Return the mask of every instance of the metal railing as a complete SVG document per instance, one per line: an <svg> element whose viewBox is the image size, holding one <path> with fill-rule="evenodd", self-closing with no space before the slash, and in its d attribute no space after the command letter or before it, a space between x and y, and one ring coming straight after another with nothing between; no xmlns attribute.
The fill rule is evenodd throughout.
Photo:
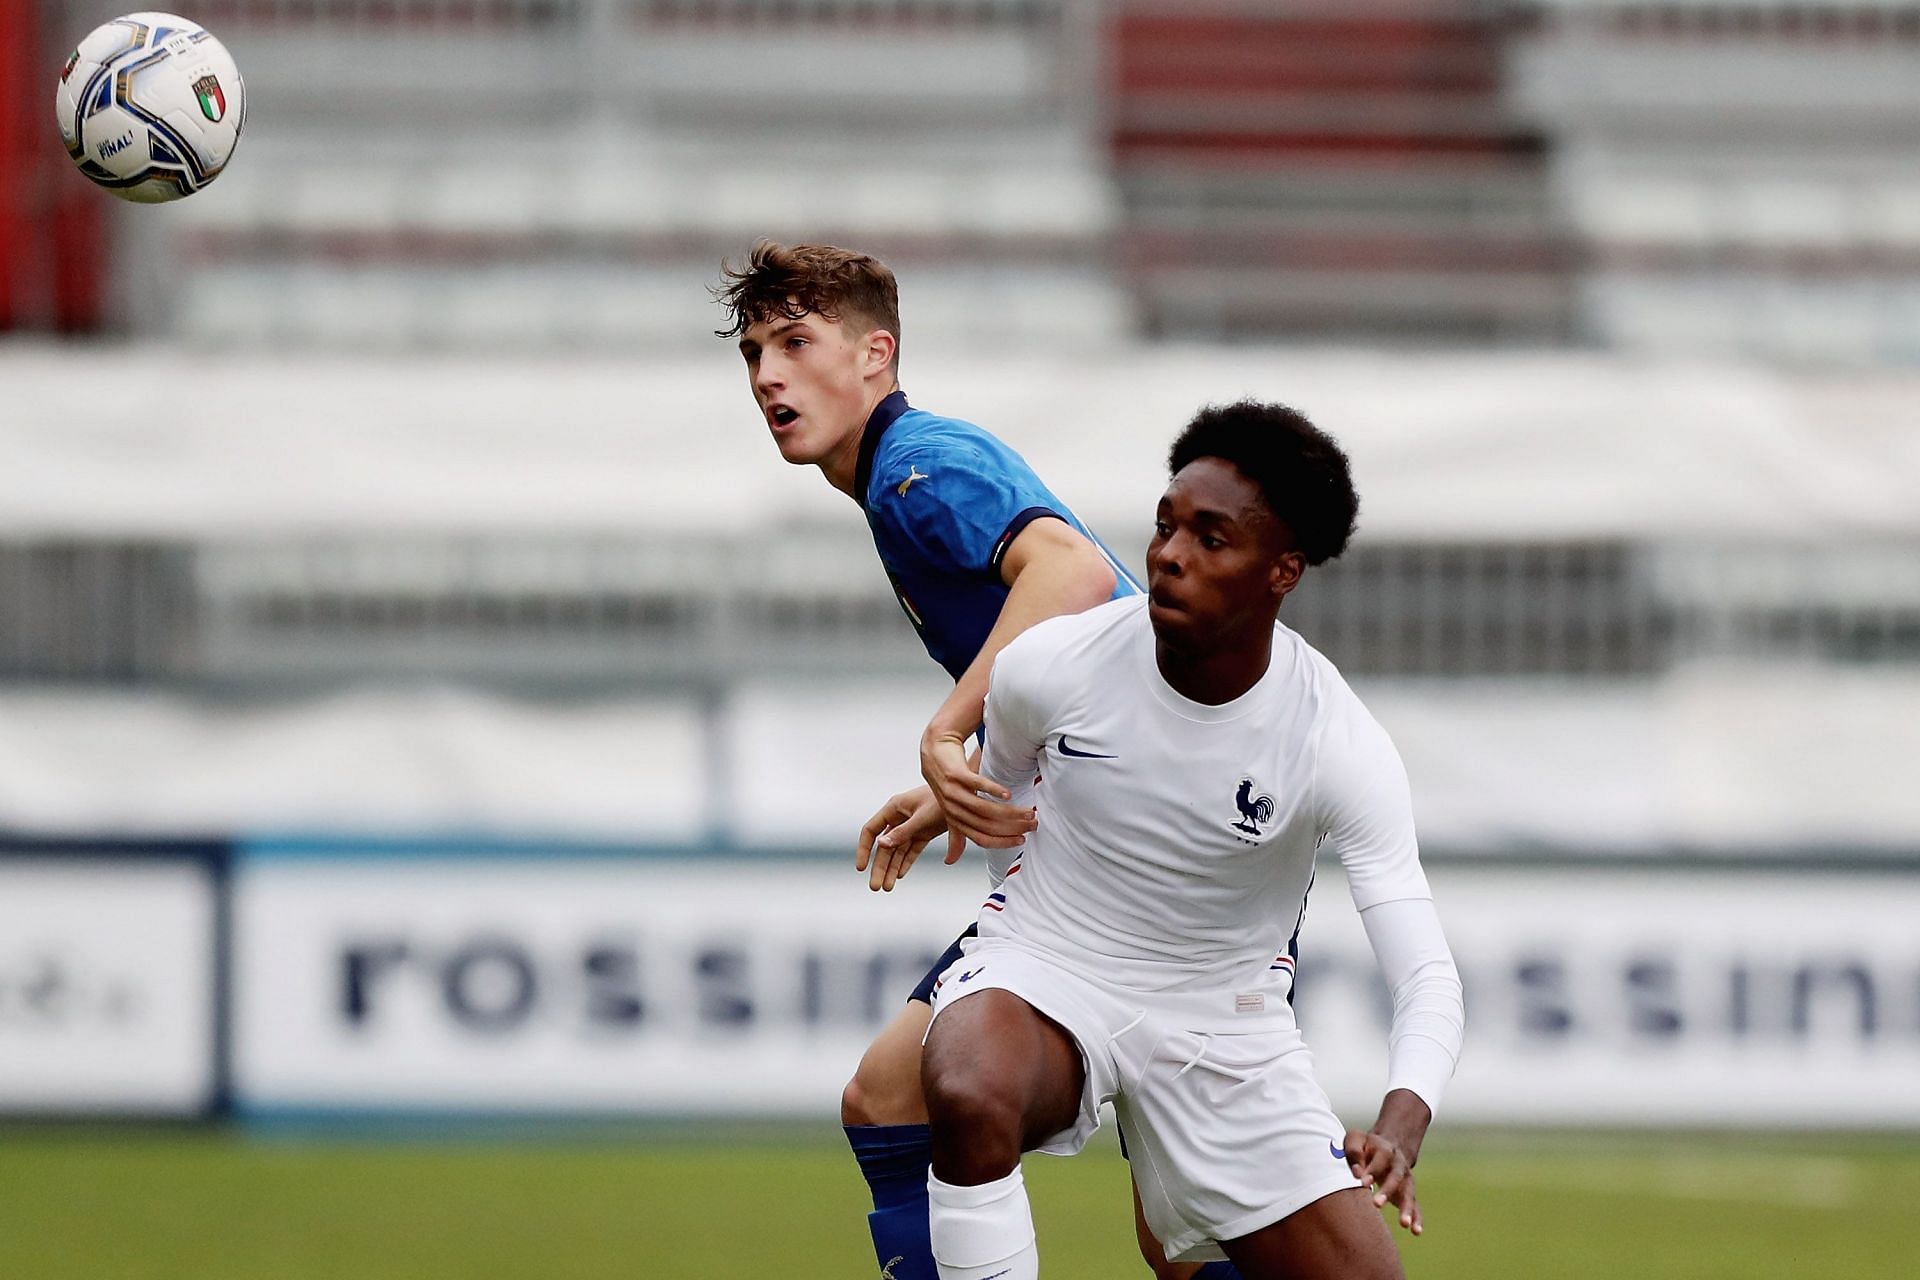
<svg viewBox="0 0 1920 1280"><path fill-rule="evenodd" d="M463 680L541 691L724 682L745 677L922 671L926 660L857 532L795 530L773 539L717 545L616 539L366 538L270 544L35 543L0 547L0 680L19 682L162 683L265 689L322 685L372 678ZM1920 548L1908 543L1773 547L1590 542L1365 544L1309 574L1281 616L1353 676L1618 678L1652 676L1698 658L1909 666L1920 663Z"/></svg>

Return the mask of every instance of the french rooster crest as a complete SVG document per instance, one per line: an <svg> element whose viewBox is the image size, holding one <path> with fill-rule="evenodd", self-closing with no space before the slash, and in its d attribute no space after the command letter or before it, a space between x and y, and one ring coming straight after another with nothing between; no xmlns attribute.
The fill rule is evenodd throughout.
<svg viewBox="0 0 1920 1280"><path fill-rule="evenodd" d="M1251 778L1243 777L1240 783L1235 802L1242 819L1231 824L1234 829L1247 834L1257 836L1263 834L1259 825L1271 821L1275 812L1275 802L1269 794L1255 794L1255 784Z"/></svg>

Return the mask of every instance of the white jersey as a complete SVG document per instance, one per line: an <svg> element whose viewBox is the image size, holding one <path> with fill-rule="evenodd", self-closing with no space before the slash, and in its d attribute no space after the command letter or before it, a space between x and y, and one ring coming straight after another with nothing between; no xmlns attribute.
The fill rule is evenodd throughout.
<svg viewBox="0 0 1920 1280"><path fill-rule="evenodd" d="M980 936L1007 938L1093 980L1189 1006L1194 1017L1226 1027L1290 1026L1291 956L1321 840L1329 839L1345 867L1356 908L1432 896L1418 859L1407 776L1391 742L1330 663L1285 626L1276 626L1270 667L1254 688L1223 706L1195 703L1170 688L1158 670L1145 596L1043 621L1014 640L997 657L987 702L984 774L1007 786L1035 781L1039 821L1007 878L985 902Z"/></svg>

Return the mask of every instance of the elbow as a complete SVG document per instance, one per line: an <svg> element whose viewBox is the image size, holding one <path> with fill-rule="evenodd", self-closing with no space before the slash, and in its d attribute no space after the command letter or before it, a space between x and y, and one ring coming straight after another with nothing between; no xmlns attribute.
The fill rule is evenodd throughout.
<svg viewBox="0 0 1920 1280"><path fill-rule="evenodd" d="M1396 1019L1410 1026L1418 1025L1437 1038L1448 1038L1440 1029L1445 1028L1455 1040L1463 1036L1465 1027L1464 989L1459 973L1450 957L1430 959L1393 992Z"/></svg>
<svg viewBox="0 0 1920 1280"><path fill-rule="evenodd" d="M1080 609L1090 608L1111 599L1118 582L1116 571L1106 557L1096 546L1088 542L1078 559L1076 581Z"/></svg>

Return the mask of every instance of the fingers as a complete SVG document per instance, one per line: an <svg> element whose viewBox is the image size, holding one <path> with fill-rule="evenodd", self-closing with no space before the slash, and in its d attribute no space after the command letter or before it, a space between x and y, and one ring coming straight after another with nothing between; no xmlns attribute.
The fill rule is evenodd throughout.
<svg viewBox="0 0 1920 1280"><path fill-rule="evenodd" d="M939 789L943 795L956 793L971 796L984 793L1001 801L1011 801L1012 793L1010 789L965 767L947 773L940 781Z"/></svg>
<svg viewBox="0 0 1920 1280"><path fill-rule="evenodd" d="M881 833L891 824L892 820L887 809L883 808L864 824L857 839L855 869L861 872L867 871L874 843Z"/></svg>
<svg viewBox="0 0 1920 1280"><path fill-rule="evenodd" d="M950 825L977 843L993 847L1010 847L1024 839L1035 826L1034 810L1029 806L1016 806L968 792L943 790L936 794Z"/></svg>
<svg viewBox="0 0 1920 1280"><path fill-rule="evenodd" d="M944 860L947 865L953 865L961 860L966 846L966 839L960 832L949 830L948 849Z"/></svg>
<svg viewBox="0 0 1920 1280"><path fill-rule="evenodd" d="M1396 1206L1401 1226L1417 1236L1423 1232L1423 1221L1416 1195L1414 1174L1403 1153L1389 1140L1377 1134L1349 1130L1345 1137L1345 1153L1351 1170L1369 1191L1375 1208L1383 1208L1390 1203Z"/></svg>
<svg viewBox="0 0 1920 1280"><path fill-rule="evenodd" d="M1390 1202L1397 1207L1400 1225L1416 1236L1422 1233L1423 1225L1415 1192L1415 1181L1413 1172L1401 1166L1395 1173L1382 1180L1375 1196L1375 1205L1381 1207Z"/></svg>
<svg viewBox="0 0 1920 1280"><path fill-rule="evenodd" d="M1371 1143L1364 1176L1373 1193L1373 1201L1376 1207L1382 1207L1389 1201L1391 1188L1398 1183L1395 1154L1391 1146L1376 1137Z"/></svg>
<svg viewBox="0 0 1920 1280"><path fill-rule="evenodd" d="M856 870L869 871L869 887L875 891L890 891L911 866L928 843L946 829L946 822L937 803L925 788L917 788L892 798L863 828L856 864Z"/></svg>
<svg viewBox="0 0 1920 1280"><path fill-rule="evenodd" d="M1373 1200L1375 1206L1383 1208L1390 1203L1401 1205L1404 1199L1411 1199L1413 1176L1402 1160L1393 1159L1389 1161L1386 1168L1375 1176ZM1410 1226L1410 1218L1402 1224Z"/></svg>
<svg viewBox="0 0 1920 1280"><path fill-rule="evenodd" d="M1364 1184L1370 1185L1365 1169L1369 1144L1369 1137L1365 1132L1349 1128L1342 1139L1342 1151L1353 1176Z"/></svg>
<svg viewBox="0 0 1920 1280"><path fill-rule="evenodd" d="M1004 802L1013 796L1008 788L978 773L968 764L963 744L954 740L944 740L930 751L923 751L922 758L923 775L931 788L949 803L962 795L970 797L981 791Z"/></svg>
<svg viewBox="0 0 1920 1280"><path fill-rule="evenodd" d="M978 845L989 848L1010 848L1019 845L1037 825L1036 810L1029 808L976 800L972 806L963 808L957 806L946 809L949 829Z"/></svg>
<svg viewBox="0 0 1920 1280"><path fill-rule="evenodd" d="M866 872L876 840L888 829L906 820L914 811L914 797L924 790L920 789L914 792L901 793L890 798L861 828L856 849L856 870Z"/></svg>
<svg viewBox="0 0 1920 1280"><path fill-rule="evenodd" d="M1009 848L1019 845L1036 824L1031 808L1011 805L1012 791L978 772L968 764L963 742L945 737L922 751L923 774L945 815L951 832L986 848Z"/></svg>
<svg viewBox="0 0 1920 1280"><path fill-rule="evenodd" d="M870 889L889 893L911 867L936 832L930 832L915 838L909 838L890 846L881 843L876 845L876 860L869 879Z"/></svg>

